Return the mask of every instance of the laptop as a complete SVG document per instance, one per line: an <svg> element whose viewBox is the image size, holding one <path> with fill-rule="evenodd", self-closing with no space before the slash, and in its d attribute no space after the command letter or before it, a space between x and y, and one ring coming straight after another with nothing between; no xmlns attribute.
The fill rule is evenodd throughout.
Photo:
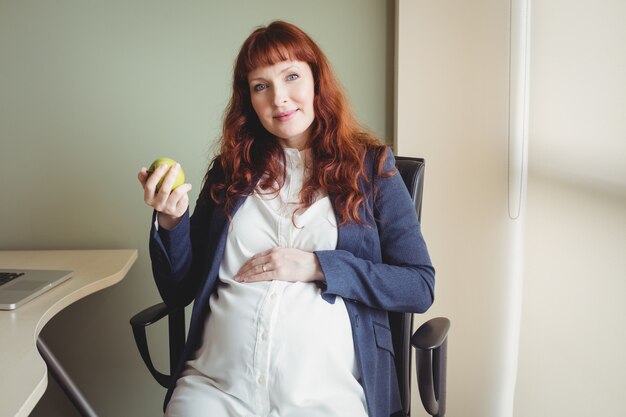
<svg viewBox="0 0 626 417"><path fill-rule="evenodd" d="M56 270L34 270L12 269L0 269L0 310L13 310L61 283L70 278L73 273L72 271Z"/></svg>

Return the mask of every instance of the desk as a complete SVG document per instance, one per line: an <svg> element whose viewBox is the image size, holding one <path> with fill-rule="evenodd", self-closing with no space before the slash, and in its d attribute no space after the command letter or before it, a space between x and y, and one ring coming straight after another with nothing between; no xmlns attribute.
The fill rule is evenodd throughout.
<svg viewBox="0 0 626 417"><path fill-rule="evenodd" d="M0 251L0 268L31 269L36 268L73 270L74 274L70 279L29 302L12 311L0 311L0 416L28 416L45 391L47 384L47 367L36 346L39 333L48 321L64 308L78 300L121 281L137 258L137 250L80 250L78 251Z"/></svg>

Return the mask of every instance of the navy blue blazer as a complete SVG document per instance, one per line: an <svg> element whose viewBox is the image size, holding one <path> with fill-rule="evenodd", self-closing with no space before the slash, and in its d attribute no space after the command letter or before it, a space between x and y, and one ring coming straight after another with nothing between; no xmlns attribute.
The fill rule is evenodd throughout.
<svg viewBox="0 0 626 417"><path fill-rule="evenodd" d="M367 200L358 213L367 224L350 223L338 227L337 249L315 252L325 277L326 283L319 283L323 299L332 304L337 296L343 297L351 323L358 367L370 417L386 417L400 415L401 408L400 397L393 357L392 337L389 327L387 311L424 312L431 306L434 296L434 271L420 229L415 209L401 176L397 173L390 177L377 176L371 153L365 155L366 171L372 174L369 183L361 180L360 187ZM219 268L224 252L229 222L222 206L214 204L210 199L198 199L193 216L187 212L179 224L171 230L156 229L154 216L149 245L155 282L165 303L169 305L185 306L195 299L186 346L173 381L179 377L185 363L202 342L202 333L209 310L209 298L216 288ZM205 187L224 176L220 164L216 162L209 173ZM395 170L395 160L392 153L388 148L383 171ZM175 382L166 394L165 406L170 399ZM235 205L234 212L240 207L246 197L241 197Z"/></svg>

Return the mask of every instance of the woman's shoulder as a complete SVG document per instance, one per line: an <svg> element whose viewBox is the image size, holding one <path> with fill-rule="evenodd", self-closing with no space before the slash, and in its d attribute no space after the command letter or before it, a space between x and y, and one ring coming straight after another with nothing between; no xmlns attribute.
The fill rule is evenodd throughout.
<svg viewBox="0 0 626 417"><path fill-rule="evenodd" d="M393 150L389 145L385 144L375 144L365 144L365 152L371 157L378 157L385 154L385 157L393 156Z"/></svg>
<svg viewBox="0 0 626 417"><path fill-rule="evenodd" d="M364 159L367 172L369 167L375 171L380 171L381 167L383 172L395 169L395 157L392 149L390 146L383 144L367 144L364 149L365 157Z"/></svg>

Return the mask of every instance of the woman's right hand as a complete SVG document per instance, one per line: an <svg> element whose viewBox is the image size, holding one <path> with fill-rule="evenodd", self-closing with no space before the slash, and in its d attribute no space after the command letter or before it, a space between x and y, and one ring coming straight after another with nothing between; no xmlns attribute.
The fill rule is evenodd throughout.
<svg viewBox="0 0 626 417"><path fill-rule="evenodd" d="M167 165L163 164L157 167L150 175L146 167L142 167L138 175L138 178L144 190L144 202L155 209L159 213L158 218L158 225L167 229L171 229L177 225L189 206L189 198L188 193L192 188L191 184L185 183L172 190L177 174L181 166L177 163L168 169ZM163 177L164 180L157 192L157 185Z"/></svg>

